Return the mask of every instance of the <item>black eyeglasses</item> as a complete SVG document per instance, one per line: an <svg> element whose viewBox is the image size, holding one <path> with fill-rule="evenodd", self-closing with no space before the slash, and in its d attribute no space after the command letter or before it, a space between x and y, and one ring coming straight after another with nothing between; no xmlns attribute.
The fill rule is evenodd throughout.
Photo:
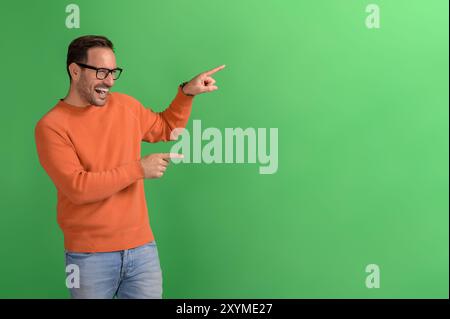
<svg viewBox="0 0 450 319"><path fill-rule="evenodd" d="M105 68L97 68L86 64L75 62L75 63L81 67L94 70L96 71L96 75L97 79L102 80L106 79L109 74L110 73L111 73L114 80L117 80L120 76L123 70L122 68L109 69Z"/></svg>

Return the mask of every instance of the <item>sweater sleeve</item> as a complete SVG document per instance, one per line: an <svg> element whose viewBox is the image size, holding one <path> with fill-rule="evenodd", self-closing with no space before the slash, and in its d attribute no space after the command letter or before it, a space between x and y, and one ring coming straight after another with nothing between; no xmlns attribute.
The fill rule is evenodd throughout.
<svg viewBox="0 0 450 319"><path fill-rule="evenodd" d="M84 170L80 162L72 144L56 130L48 125L39 122L35 128L35 139L39 161L55 185L57 189L61 191L75 204L85 204L98 201L103 200L122 190L131 184L144 177L144 172L139 160L133 161L112 169L98 172L91 172Z"/></svg>
<svg viewBox="0 0 450 319"><path fill-rule="evenodd" d="M162 141L167 141L171 140L170 136L172 131L176 128L185 128L191 113L193 98L194 97L183 94L179 86L177 94L169 106L162 112L157 113L139 103L138 106L138 115L140 122L142 134L142 140L151 143Z"/></svg>

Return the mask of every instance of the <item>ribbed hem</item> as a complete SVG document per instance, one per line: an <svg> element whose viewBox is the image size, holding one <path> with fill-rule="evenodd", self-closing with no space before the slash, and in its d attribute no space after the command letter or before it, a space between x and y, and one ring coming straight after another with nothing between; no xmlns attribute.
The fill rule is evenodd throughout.
<svg viewBox="0 0 450 319"><path fill-rule="evenodd" d="M91 235L87 232L82 232L78 233L67 231L68 230L63 231L64 235L64 247L66 251L73 252L84 253L107 252L117 251L135 248L154 240L154 237L150 225L147 224L137 229L129 230L125 232L113 232L106 238L101 238Z"/></svg>

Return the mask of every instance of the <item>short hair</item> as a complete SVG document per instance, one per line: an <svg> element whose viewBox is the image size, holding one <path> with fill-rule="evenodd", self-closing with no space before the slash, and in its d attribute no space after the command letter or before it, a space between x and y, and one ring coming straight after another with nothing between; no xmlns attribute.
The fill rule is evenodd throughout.
<svg viewBox="0 0 450 319"><path fill-rule="evenodd" d="M93 35L87 35L76 38L72 41L68 47L66 66L67 72L71 81L71 77L69 69L69 65L74 62L78 62L82 63L86 62L87 58L88 49L98 47L102 47L109 48L114 51L113 43L105 36Z"/></svg>

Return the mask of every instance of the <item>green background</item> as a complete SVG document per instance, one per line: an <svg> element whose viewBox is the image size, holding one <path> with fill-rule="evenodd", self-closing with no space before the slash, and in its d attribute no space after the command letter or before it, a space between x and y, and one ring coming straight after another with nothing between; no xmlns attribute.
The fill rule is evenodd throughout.
<svg viewBox="0 0 450 319"><path fill-rule="evenodd" d="M448 151L448 0L300 1L255 0L187 1L76 1L81 11L81 29L67 29L65 25L67 1L4 1L0 2L2 122L0 129L1 146L0 259L0 298L66 298L62 233L56 224L56 190L38 161L34 140L34 124L69 90L65 64L68 42L83 34L103 34L115 43L118 64L126 70L114 89L138 98L143 104L160 112L171 102L179 83L217 65L226 64L227 68L216 75L220 91L196 97L188 129L192 128L192 119L200 119L205 127L279 128L279 169L275 175L259 175L258 164L173 164L163 179L144 181L151 223L158 244L163 274L164 298L448 298L449 272ZM365 288L365 266L374 263L381 267L381 289ZM381 29L367 29L365 6L371 2L381 6ZM170 151L171 143L143 144L142 154Z"/></svg>

